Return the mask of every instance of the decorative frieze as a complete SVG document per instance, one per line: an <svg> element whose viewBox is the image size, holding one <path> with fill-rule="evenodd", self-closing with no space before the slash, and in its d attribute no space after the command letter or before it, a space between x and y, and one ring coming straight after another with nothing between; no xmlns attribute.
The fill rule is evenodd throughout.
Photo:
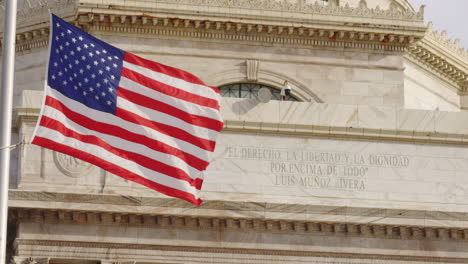
<svg viewBox="0 0 468 264"><path fill-rule="evenodd" d="M216 22L186 19L182 27L178 19L162 19L163 23L157 23L158 18L152 18L153 24L148 24L146 17L126 16L122 15L118 21L114 23L114 15L101 15L99 20L95 20L95 16L88 15L79 16L78 22L81 26L89 31L98 32L107 32L117 34L141 34L151 36L164 36L176 38L191 38L209 40L222 40L231 42L266 43L300 46L321 46L321 47L374 50L385 52L403 52L406 46L415 40L415 36L403 35L396 36L392 34L380 33L377 39L374 33L359 32L358 28L353 31L340 31L333 29L327 30L301 27L265 26L259 24L255 25L256 30L252 31L253 25L249 24L237 23L227 22ZM17 51L22 51L47 45L48 33L47 28L31 32L18 33L17 42ZM136 25L129 27L126 23L133 23ZM360 35L359 39L355 39L356 34ZM210 27L213 22L216 27ZM304 34L307 30L308 34Z"/></svg>
<svg viewBox="0 0 468 264"><path fill-rule="evenodd" d="M243 231L301 233L320 233L324 235L345 236L358 236L395 239L418 239L441 240L455 240L468 239L468 229L452 228L439 228L419 226L401 226L365 223L331 222L314 222L287 220L230 218L171 215L146 215L126 213L117 213L61 210L10 208L10 217L20 222L52 223L90 225L122 225L169 228L206 229L214 230L227 229ZM22 262L19 264L44 264L41 262Z"/></svg>

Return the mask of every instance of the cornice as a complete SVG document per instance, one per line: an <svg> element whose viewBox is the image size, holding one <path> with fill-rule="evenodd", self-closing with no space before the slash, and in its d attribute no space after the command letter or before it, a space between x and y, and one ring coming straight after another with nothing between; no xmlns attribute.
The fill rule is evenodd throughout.
<svg viewBox="0 0 468 264"><path fill-rule="evenodd" d="M437 227L396 225L364 223L352 223L345 221L296 221L289 219L282 220L263 218L238 218L219 215L207 216L168 214L140 214L121 212L107 212L65 209L29 208L10 208L9 215L9 221L45 223L50 224L106 225L155 227L183 229L224 230L231 230L280 233L316 233L333 236L345 236L368 237L387 239L442 240L468 240L468 228L453 228L449 226ZM236 203L228 203L232 206Z"/></svg>
<svg viewBox="0 0 468 264"><path fill-rule="evenodd" d="M28 9L20 14L21 20L17 38L17 51L25 51L47 45L48 34L47 23L48 9L67 10L62 12L70 21L89 31L119 34L137 34L149 36L160 36L180 38L191 38L207 40L221 40L230 42L261 43L343 49L375 50L379 52L403 52L406 47L423 37L425 29L422 21L423 9L418 12L397 8L394 4L389 10L382 10L378 7L370 10L364 0L357 8L352 8L347 5L339 7L333 6L326 7L316 4L307 4L302 0L296 2L267 0L257 1L204 0L190 1L183 0L139 1L132 1L131 6L123 1L116 1L111 5L102 5L93 0L68 0L51 5L48 1L42 1L44 4Z"/></svg>
<svg viewBox="0 0 468 264"><path fill-rule="evenodd" d="M431 42L439 45L437 46L443 47L443 51L449 55L455 60L459 60L457 62L466 64L468 60L468 51L460 47L460 39L451 40L447 38L447 32L445 31L440 32L433 30L433 26L431 22L428 25L428 29L426 33L426 39Z"/></svg>
<svg viewBox="0 0 468 264"><path fill-rule="evenodd" d="M58 224L64 224L75 230L81 230L81 226L100 226L124 228L135 227L145 229L150 228L172 230L204 232L210 231L222 234L238 232L262 235L277 234L343 239L365 239L369 241L404 241L412 243L457 243L452 245L464 245L468 239L468 226L457 226L453 221L467 219L466 213L458 213L389 209L322 206L299 204L282 204L207 200L201 207L195 208L186 202L172 198L90 194L43 192L32 192L17 190L9 190L10 203L9 218L12 224L29 223L36 223L46 230ZM411 263L466 263L467 259L462 256L440 255L440 252L424 251L413 252L409 255L397 250L369 249L365 251L354 251L348 248L320 247L283 249L278 247L249 249L248 245L220 244L212 243L201 245L180 243L174 244L151 244L144 241L137 243L125 241L95 241L94 236L88 241L69 241L65 235L47 241L47 236L36 237L20 236L15 239L15 247L16 251L15 264L33 264L64 263L63 259L86 260L96 260L106 264L121 264L124 260L126 264L170 262L182 253L191 259L206 260L206 253L220 261L224 257L237 260L231 263L243 263L253 255L251 263L283 263L290 257L309 257L322 259L307 259L308 263L327 263L332 264L343 263L345 259L351 263L384 263L396 261L411 261ZM418 219L420 224L409 224L382 222L378 220L391 218ZM300 214L314 214L322 211L325 217L320 221L308 217L300 221L293 216ZM362 219L367 217L372 218L365 222L354 222L353 219ZM38 201L44 202L38 207Z"/></svg>
<svg viewBox="0 0 468 264"><path fill-rule="evenodd" d="M100 15L97 21L94 16L80 16L79 23L88 30L92 32L100 32L118 34L143 34L147 36L162 36L179 39L198 39L206 41L216 41L235 42L249 44L271 44L302 47L320 47L336 49L346 49L373 50L379 52L402 53L408 43L416 41L413 36L379 33L368 33L356 31L345 31L315 27L295 26L284 26L261 23L248 23L240 21L217 21L171 18L160 18L156 17L150 18L134 16L121 16L117 18L112 15Z"/></svg>
<svg viewBox="0 0 468 264"><path fill-rule="evenodd" d="M198 209L181 200L169 198L69 193L39 192L16 190L10 190L10 220L56 224L54 223L92 225L120 225L165 227L169 228L208 229L217 230L222 229L265 232L291 232L304 233L311 232L332 235L360 236L393 239L468 240L468 229L465 221L459 219L467 219L467 213L462 213L370 208L324 206L301 204L287 204L206 200ZM317 214L325 216L322 218L313 218ZM326 216L332 211L333 219ZM385 221L376 221L376 219L385 219ZM72 206L77 203L79 207Z"/></svg>
<svg viewBox="0 0 468 264"><path fill-rule="evenodd" d="M444 31L440 34L436 31L432 31L432 24L429 24L427 33L421 41L408 47L408 58L427 69L448 82L457 89L460 94L468 91L467 82L468 84L468 52L459 46L460 44L460 40L451 41L447 39L446 31Z"/></svg>

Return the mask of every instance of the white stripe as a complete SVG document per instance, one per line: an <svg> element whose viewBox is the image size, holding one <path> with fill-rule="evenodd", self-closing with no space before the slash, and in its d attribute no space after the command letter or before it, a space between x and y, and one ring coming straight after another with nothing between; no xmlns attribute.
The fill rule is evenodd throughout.
<svg viewBox="0 0 468 264"><path fill-rule="evenodd" d="M123 150L143 155L149 158L169 165L180 169L187 173L192 179L201 178L202 173L198 170L185 163L182 159L172 155L156 151L146 146L114 136L98 132L84 127L67 118L62 112L52 107L45 105L44 115L61 123L67 128L80 134L96 136L108 144L115 148L123 149Z"/></svg>
<svg viewBox="0 0 468 264"><path fill-rule="evenodd" d="M77 113L80 113L91 118L96 121L118 126L131 132L145 136L164 143L172 147L176 148L208 162L208 151L193 145L187 142L161 133L150 128L126 121L112 114L92 109L79 102L69 98L54 89L48 87L47 92L48 95L60 101L73 111Z"/></svg>
<svg viewBox="0 0 468 264"><path fill-rule="evenodd" d="M157 101L176 107L185 112L194 115L201 116L217 120L222 121L219 111L210 107L201 106L197 104L164 94L140 84L132 80L122 76L119 85L120 87L145 96L153 99L157 98Z"/></svg>
<svg viewBox="0 0 468 264"><path fill-rule="evenodd" d="M209 140L214 141L219 133L213 130L191 124L184 121L173 116L138 105L118 96L117 98L117 107L131 112L143 118L150 120L154 120L157 122L184 130L193 135L200 138Z"/></svg>
<svg viewBox="0 0 468 264"><path fill-rule="evenodd" d="M194 194L197 199L199 196L199 190L198 190L185 181L168 176L146 168L126 159L120 157L98 146L82 142L74 138L66 137L57 131L44 127L40 127L37 132L37 136L46 138L53 141L85 152L89 153L111 163L117 167L121 167L153 182L189 193Z"/></svg>
<svg viewBox="0 0 468 264"><path fill-rule="evenodd" d="M168 85L185 91L194 94L211 99L218 100L218 97L216 92L212 90L212 88L202 85L191 83L184 80L167 75L144 67L127 62L124 59L123 63L123 67L131 70L141 74L155 80Z"/></svg>

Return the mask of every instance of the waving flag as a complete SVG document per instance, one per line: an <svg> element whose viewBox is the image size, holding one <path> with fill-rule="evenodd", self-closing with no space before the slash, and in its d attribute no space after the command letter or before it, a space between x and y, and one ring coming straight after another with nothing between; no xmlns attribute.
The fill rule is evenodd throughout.
<svg viewBox="0 0 468 264"><path fill-rule="evenodd" d="M72 26L54 15L51 16L50 56L45 91L45 100L32 143L47 148L87 161L121 177L141 184L170 196L181 198L199 206L201 202L199 195L203 180L203 172L209 164L209 154L214 151L216 137L224 125L219 112L219 103L220 95L218 89L206 85L195 76L184 71L141 58L112 46Z"/></svg>

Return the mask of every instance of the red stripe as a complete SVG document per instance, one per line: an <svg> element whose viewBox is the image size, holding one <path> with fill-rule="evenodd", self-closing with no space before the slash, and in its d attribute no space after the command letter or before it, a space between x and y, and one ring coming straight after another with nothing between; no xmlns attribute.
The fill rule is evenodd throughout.
<svg viewBox="0 0 468 264"><path fill-rule="evenodd" d="M188 82L196 84L203 85L210 88L215 92L219 94L220 93L218 89L214 87L208 86L202 81L197 77L192 74L182 70L165 65L152 61L145 59L131 53L125 52L124 60L130 63L138 65L154 71L158 72L177 78L182 79Z"/></svg>
<svg viewBox="0 0 468 264"><path fill-rule="evenodd" d="M203 180L198 178L194 179L191 179L186 172L178 168L173 167L161 162L152 159L140 154L135 153L118 148L112 146L95 136L91 135L84 135L69 129L57 120L44 116L40 120L40 125L57 131L67 137L74 138L82 142L98 146L117 156L134 162L151 170L156 171L174 178L188 182L192 186L198 189L201 187Z"/></svg>
<svg viewBox="0 0 468 264"><path fill-rule="evenodd" d="M185 141L193 145L208 151L213 152L215 147L215 141L213 141L197 137L192 134L185 131L185 130L147 119L140 116L124 109L117 107L115 113L115 115L129 122L144 126L177 139Z"/></svg>
<svg viewBox="0 0 468 264"><path fill-rule="evenodd" d="M118 126L96 121L85 116L72 111L62 103L54 98L47 96L45 104L62 112L69 119L83 127L102 133L114 136L133 142L144 145L156 151L157 151L175 156L181 159L194 168L201 171L205 170L209 163L197 157L161 142L153 139L146 136L131 132Z"/></svg>
<svg viewBox="0 0 468 264"><path fill-rule="evenodd" d="M214 109L219 110L219 101L205 97L195 94L186 91L163 83L158 81L139 73L123 67L121 72L122 76L127 78L140 84L148 88L170 96L189 102L202 106L209 107Z"/></svg>
<svg viewBox="0 0 468 264"><path fill-rule="evenodd" d="M128 180L132 181L167 195L185 200L197 206L198 206L202 203L202 199L197 199L193 194L189 193L163 185L156 183L130 171L120 167L118 165L111 163L84 151L67 146L56 142L46 138L36 136L31 143L63 153L80 159L95 165L103 169Z"/></svg>
<svg viewBox="0 0 468 264"><path fill-rule="evenodd" d="M223 123L217 120L210 118L197 115L190 114L178 108L173 106L153 99L126 89L119 87L118 92L118 97L124 98L129 101L134 103L134 104L143 106L147 108L173 116L190 124L191 124L220 132L223 127Z"/></svg>

